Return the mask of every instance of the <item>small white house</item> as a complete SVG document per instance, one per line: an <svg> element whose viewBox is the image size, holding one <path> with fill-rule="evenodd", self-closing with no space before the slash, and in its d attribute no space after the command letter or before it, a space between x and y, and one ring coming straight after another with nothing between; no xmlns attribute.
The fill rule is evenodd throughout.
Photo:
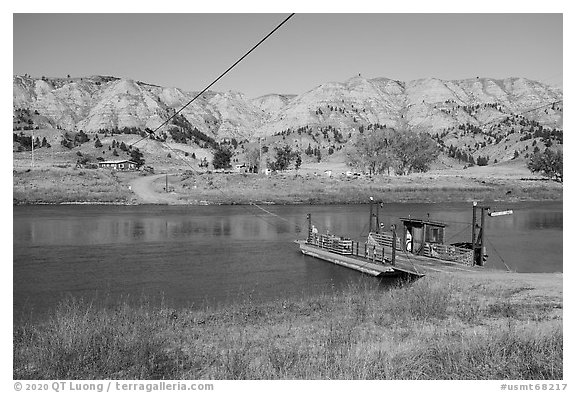
<svg viewBox="0 0 576 393"><path fill-rule="evenodd" d="M136 163L132 161L128 160L120 160L116 161L102 161L98 163L99 168L106 168L123 171L128 170L135 170L136 168Z"/></svg>
<svg viewBox="0 0 576 393"><path fill-rule="evenodd" d="M247 167L245 163L241 164L236 164L235 167L235 171L239 173L246 173L247 171Z"/></svg>

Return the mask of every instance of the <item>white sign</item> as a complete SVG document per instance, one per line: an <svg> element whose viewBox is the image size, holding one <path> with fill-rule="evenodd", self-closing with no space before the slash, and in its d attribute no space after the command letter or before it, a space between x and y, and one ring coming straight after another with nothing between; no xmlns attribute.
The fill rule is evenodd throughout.
<svg viewBox="0 0 576 393"><path fill-rule="evenodd" d="M505 210L507 211L493 212L489 213L489 216L493 217L498 216L509 215L513 214L513 211L511 210Z"/></svg>

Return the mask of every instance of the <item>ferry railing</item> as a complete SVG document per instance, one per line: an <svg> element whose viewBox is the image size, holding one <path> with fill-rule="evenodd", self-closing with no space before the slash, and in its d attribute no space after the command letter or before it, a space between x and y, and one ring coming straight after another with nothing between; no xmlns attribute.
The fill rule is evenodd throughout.
<svg viewBox="0 0 576 393"><path fill-rule="evenodd" d="M375 244L369 244L367 241L365 244L365 251L364 258L368 259L374 262L387 263L386 256L385 247Z"/></svg>
<svg viewBox="0 0 576 393"><path fill-rule="evenodd" d="M362 243L346 238L329 235L318 234L310 232L307 241L307 243L337 254L355 256L371 260L371 261L383 263L387 262L386 257L386 247L376 244Z"/></svg>
<svg viewBox="0 0 576 393"><path fill-rule="evenodd" d="M422 251L420 254L428 257L450 261L469 266L474 266L474 255L473 250L455 246L442 244L425 242L422 247ZM375 233L371 232L368 237L368 242L371 243L381 245L390 249L392 248L393 238L393 234L384 232L382 233ZM403 250L401 239L397 238L396 241L396 250Z"/></svg>
<svg viewBox="0 0 576 393"><path fill-rule="evenodd" d="M390 248L392 248L393 240L394 237L392 233L388 232L383 232L379 233L371 232L368 236L368 243L372 242L376 244ZM403 250L401 238L396 237L396 250Z"/></svg>
<svg viewBox="0 0 576 393"><path fill-rule="evenodd" d="M310 233L307 243L314 245L332 252L344 255L353 255L353 241L350 239L329 235Z"/></svg>
<svg viewBox="0 0 576 393"><path fill-rule="evenodd" d="M447 245L443 244L431 243L426 242L423 247L422 255L434 258L446 260L458 263L469 266L474 266L474 254L473 250L468 249L455 246Z"/></svg>

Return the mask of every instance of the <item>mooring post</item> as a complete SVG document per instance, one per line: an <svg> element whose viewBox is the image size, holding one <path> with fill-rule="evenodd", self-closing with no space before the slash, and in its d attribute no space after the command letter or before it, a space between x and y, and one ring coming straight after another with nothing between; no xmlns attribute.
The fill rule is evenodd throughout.
<svg viewBox="0 0 576 393"><path fill-rule="evenodd" d="M485 240L485 218L486 210L490 208L486 207L482 207L481 212L481 222L480 243L480 265L483 266L484 264L484 255L486 255Z"/></svg>
<svg viewBox="0 0 576 393"><path fill-rule="evenodd" d="M478 227L477 220L477 209L480 208L481 217L483 217L484 208L482 206L478 206L478 204L475 200L473 203L472 228L472 246L474 262L475 265L482 265L482 247L481 243L483 228L483 221L481 221L481 225ZM477 228L479 230L477 233Z"/></svg>
<svg viewBox="0 0 576 393"><path fill-rule="evenodd" d="M475 200L473 203L472 226L472 238L471 242L474 250L476 243L476 211L477 203Z"/></svg>
<svg viewBox="0 0 576 393"><path fill-rule="evenodd" d="M370 197L370 214L369 229L369 233L373 232L372 231L373 225L372 226L373 220L373 197Z"/></svg>
<svg viewBox="0 0 576 393"><path fill-rule="evenodd" d="M391 264L394 265L395 265L396 250L396 241L397 237L396 230L396 225L394 224L391 225L392 235L392 249Z"/></svg>
<svg viewBox="0 0 576 393"><path fill-rule="evenodd" d="M309 213L307 214L308 230L308 235L307 242L310 243L311 241L312 235L312 231L311 214Z"/></svg>
<svg viewBox="0 0 576 393"><path fill-rule="evenodd" d="M379 203L376 203L376 232L379 233L380 231L379 213Z"/></svg>
<svg viewBox="0 0 576 393"><path fill-rule="evenodd" d="M421 255L423 252L425 244L425 238L427 230L427 225L425 224L424 223L423 228L421 238L420 248L417 253L417 255Z"/></svg>

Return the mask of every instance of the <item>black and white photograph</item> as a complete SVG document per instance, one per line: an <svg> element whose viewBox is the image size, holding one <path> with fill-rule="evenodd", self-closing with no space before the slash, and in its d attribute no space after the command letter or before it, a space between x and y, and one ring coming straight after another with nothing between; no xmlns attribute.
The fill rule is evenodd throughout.
<svg viewBox="0 0 576 393"><path fill-rule="evenodd" d="M230 10L144 12L137 7L83 12L61 9L12 13L12 161L12 214L12 269L6 280L13 329L5 335L12 349L9 389L63 391L234 391L232 380L267 382L288 381L379 381L359 388L382 392L394 381L447 381L461 381L458 392L484 382L482 391L537 390L571 390L565 376L563 277L563 123L563 54L565 21L563 10L466 10L424 7L407 12L334 12L329 8L299 12L286 4L278 11ZM304 385L303 390L330 389L330 385Z"/></svg>

